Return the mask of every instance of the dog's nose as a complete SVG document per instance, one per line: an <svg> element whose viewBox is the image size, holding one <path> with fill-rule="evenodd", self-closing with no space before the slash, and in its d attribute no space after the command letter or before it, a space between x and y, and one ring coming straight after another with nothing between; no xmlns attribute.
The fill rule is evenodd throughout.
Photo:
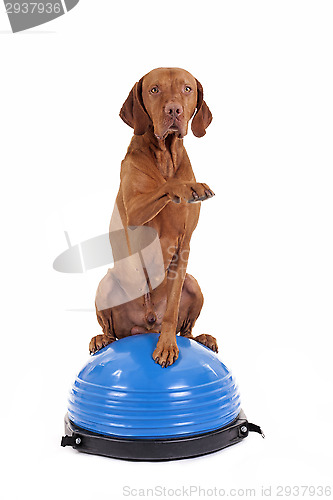
<svg viewBox="0 0 333 500"><path fill-rule="evenodd" d="M166 114L175 118L179 117L183 112L183 108L179 103L169 102L165 107L165 112Z"/></svg>
<svg viewBox="0 0 333 500"><path fill-rule="evenodd" d="M154 313L149 313L147 316L147 322L152 325L153 324L156 322L156 317Z"/></svg>

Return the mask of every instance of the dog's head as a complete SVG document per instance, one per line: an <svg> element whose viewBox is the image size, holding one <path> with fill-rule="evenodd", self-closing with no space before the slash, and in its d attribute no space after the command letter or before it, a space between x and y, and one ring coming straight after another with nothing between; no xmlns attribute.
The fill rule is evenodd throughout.
<svg viewBox="0 0 333 500"><path fill-rule="evenodd" d="M212 115L207 105L203 99L203 89L201 84L187 71L177 68L159 68L151 71L137 82L132 89L120 112L120 116L126 124L133 128L135 135L142 135L152 126L156 137L163 140L170 134L175 134L182 139L187 133L189 120L194 115L191 126L193 134L198 137L205 135L206 129L212 121Z"/></svg>

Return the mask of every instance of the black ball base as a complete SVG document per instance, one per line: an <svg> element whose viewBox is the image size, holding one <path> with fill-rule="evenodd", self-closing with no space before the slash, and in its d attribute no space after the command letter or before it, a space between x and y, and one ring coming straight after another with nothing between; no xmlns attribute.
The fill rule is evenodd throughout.
<svg viewBox="0 0 333 500"><path fill-rule="evenodd" d="M69 420L68 415L65 416L65 435L62 439L61 446L71 446L75 449L82 452L120 459L135 461L167 461L195 457L215 452L239 442L248 436L249 431L254 431L262 434L261 429L253 424L249 424L242 409L237 418L230 424L222 428L203 434L178 438L158 439L133 439L121 438L97 434L83 429L77 426Z"/></svg>

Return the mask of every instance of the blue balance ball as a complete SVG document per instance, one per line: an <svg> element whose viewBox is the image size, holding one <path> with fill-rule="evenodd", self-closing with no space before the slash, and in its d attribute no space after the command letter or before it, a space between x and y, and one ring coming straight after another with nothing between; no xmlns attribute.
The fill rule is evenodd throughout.
<svg viewBox="0 0 333 500"><path fill-rule="evenodd" d="M132 336L116 341L93 355L77 377L70 392L66 429L74 437L80 435L79 439L82 451L98 453L98 451L82 449L83 440L82 433L85 429L87 436L103 436L107 442L119 442L124 444L126 440L135 445L135 440L149 442L174 441L191 440L196 436L206 436L225 428L236 422L241 425L246 417L240 420L240 399L237 386L230 372L214 352L193 340L178 336L179 357L173 365L163 368L151 358L160 335L152 333ZM116 454L99 452L111 456ZM162 452L160 459L171 457L164 457ZM133 459L141 459L134 455Z"/></svg>

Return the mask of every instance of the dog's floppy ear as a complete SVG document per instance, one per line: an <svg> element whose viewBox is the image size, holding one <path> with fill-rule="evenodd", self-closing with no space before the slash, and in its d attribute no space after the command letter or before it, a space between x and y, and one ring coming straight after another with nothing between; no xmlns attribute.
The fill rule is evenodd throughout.
<svg viewBox="0 0 333 500"><path fill-rule="evenodd" d="M147 131L149 124L149 117L144 107L142 99L142 84L143 78L138 82L134 85L122 107L120 112L120 116L125 123L134 129L134 135L143 135Z"/></svg>
<svg viewBox="0 0 333 500"><path fill-rule="evenodd" d="M193 134L197 137L203 137L206 133L206 129L210 124L213 118L208 106L203 99L203 88L200 82L196 79L197 85L197 103L196 112L192 121L191 127Z"/></svg>

